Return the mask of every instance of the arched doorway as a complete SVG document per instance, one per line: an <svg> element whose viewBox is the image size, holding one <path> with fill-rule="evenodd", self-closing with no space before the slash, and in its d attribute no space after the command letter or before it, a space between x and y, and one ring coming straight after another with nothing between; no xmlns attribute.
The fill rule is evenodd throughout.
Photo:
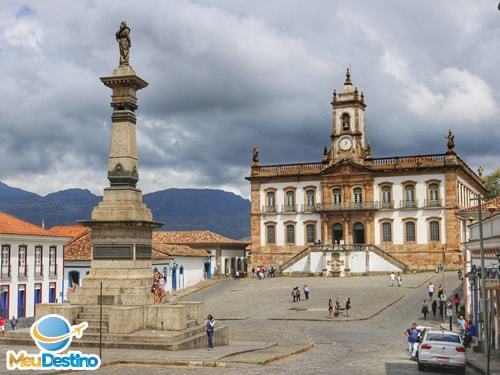
<svg viewBox="0 0 500 375"><path fill-rule="evenodd" d="M332 243L335 244L339 244L342 239L343 241L343 228L342 224L338 223L334 223L332 227Z"/></svg>
<svg viewBox="0 0 500 375"><path fill-rule="evenodd" d="M356 244L364 244L365 242L365 236L364 225L360 222L356 222L353 226L353 243Z"/></svg>
<svg viewBox="0 0 500 375"><path fill-rule="evenodd" d="M79 271L72 270L74 271L70 271L68 275L69 282L69 286L72 288L76 287L74 286L79 286L80 280L80 275Z"/></svg>

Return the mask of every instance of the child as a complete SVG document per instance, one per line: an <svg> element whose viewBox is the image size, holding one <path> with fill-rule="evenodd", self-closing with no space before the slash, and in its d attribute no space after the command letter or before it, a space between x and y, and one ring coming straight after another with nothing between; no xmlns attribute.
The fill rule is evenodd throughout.
<svg viewBox="0 0 500 375"><path fill-rule="evenodd" d="M330 297L328 304L328 308L329 318L332 319L333 319L333 305L332 300Z"/></svg>
<svg viewBox="0 0 500 375"><path fill-rule="evenodd" d="M349 311L351 308L351 302L350 297L348 297L345 303L346 316L349 317Z"/></svg>

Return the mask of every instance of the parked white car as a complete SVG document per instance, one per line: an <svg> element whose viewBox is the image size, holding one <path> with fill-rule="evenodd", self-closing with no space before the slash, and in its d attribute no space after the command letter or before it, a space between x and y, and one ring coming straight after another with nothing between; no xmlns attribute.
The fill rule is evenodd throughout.
<svg viewBox="0 0 500 375"><path fill-rule="evenodd" d="M465 354L465 349L460 334L444 330L426 329L419 347L418 362L418 368L422 371L428 366L434 366L456 368L458 369L460 374L465 374L466 359Z"/></svg>

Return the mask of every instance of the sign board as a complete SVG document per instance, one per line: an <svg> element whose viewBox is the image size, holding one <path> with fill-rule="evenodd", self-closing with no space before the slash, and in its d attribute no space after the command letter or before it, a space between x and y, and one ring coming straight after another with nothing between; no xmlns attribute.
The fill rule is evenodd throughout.
<svg viewBox="0 0 500 375"><path fill-rule="evenodd" d="M124 244L118 245L95 245L93 248L93 260L111 260L115 259L120 260L132 260L132 245Z"/></svg>
<svg viewBox="0 0 500 375"><path fill-rule="evenodd" d="M136 259L151 259L152 249L151 245L143 244L137 244L136 247Z"/></svg>
<svg viewBox="0 0 500 375"><path fill-rule="evenodd" d="M448 317L452 317L453 315L453 309L451 308L447 308L446 312L446 316Z"/></svg>

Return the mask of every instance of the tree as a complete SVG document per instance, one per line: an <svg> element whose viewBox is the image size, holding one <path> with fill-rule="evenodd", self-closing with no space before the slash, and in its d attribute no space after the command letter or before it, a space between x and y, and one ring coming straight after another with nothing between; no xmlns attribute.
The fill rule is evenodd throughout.
<svg viewBox="0 0 500 375"><path fill-rule="evenodd" d="M488 191L486 195L486 199L490 199L495 198L495 197L500 195L500 168L497 168L496 170L489 175L485 176L483 179L485 186Z"/></svg>

